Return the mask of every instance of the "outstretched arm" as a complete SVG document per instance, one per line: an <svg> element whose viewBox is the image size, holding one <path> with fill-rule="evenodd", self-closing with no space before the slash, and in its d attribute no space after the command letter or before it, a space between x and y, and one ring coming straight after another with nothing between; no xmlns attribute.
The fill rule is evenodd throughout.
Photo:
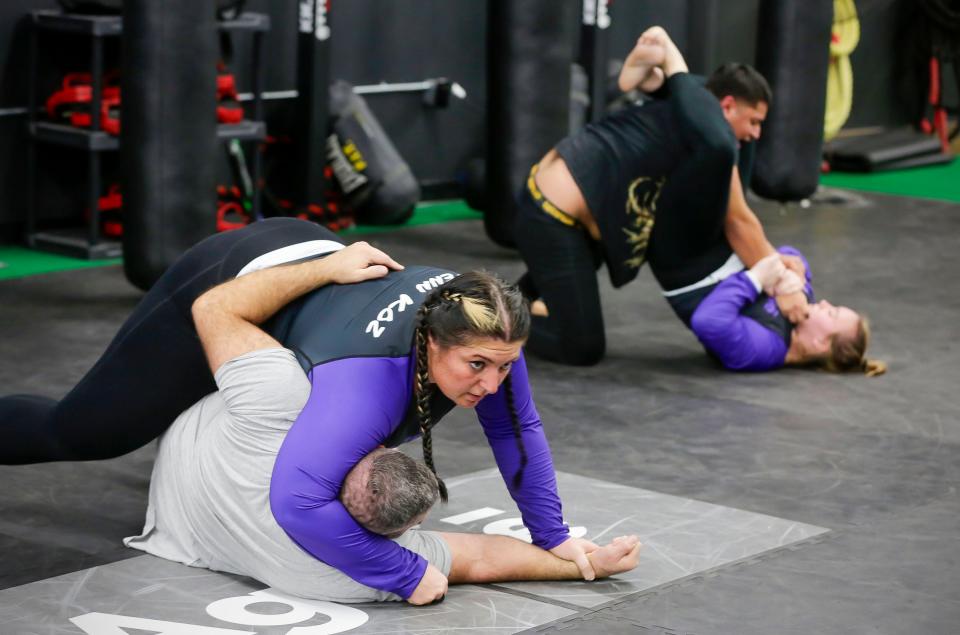
<svg viewBox="0 0 960 635"><path fill-rule="evenodd" d="M583 579L580 569L573 562L559 558L548 551L511 537L460 533L440 533L451 549L453 558L449 578L450 584L542 580L572 580ZM641 544L636 536L622 536L590 553L588 557L598 579L631 570L637 566Z"/></svg>
<svg viewBox="0 0 960 635"><path fill-rule="evenodd" d="M592 579L593 573L587 555L597 547L589 541L571 537L562 516L562 510L556 484L556 476L548 443L531 394L525 361L523 355L513 364L509 378L514 392L514 405L519 423L523 445L528 460L519 487L513 479L522 463L514 432L504 386L495 394L486 396L476 407L478 416L510 494L519 507L526 527L530 530L534 545L550 551L557 556L576 563L585 578Z"/></svg>
<svg viewBox="0 0 960 635"><path fill-rule="evenodd" d="M775 249L766 237L763 227L755 213L751 210L746 201L740 179L738 169L734 167L731 177L727 213L725 221L725 235L732 248L747 268L751 267L763 258L773 253Z"/></svg>
<svg viewBox="0 0 960 635"><path fill-rule="evenodd" d="M211 369L215 373L226 361L252 351L281 346L278 342L258 327L286 304L308 292L331 283L348 284L385 276L390 269L398 270L403 268L385 253L364 242L359 242L322 258L292 265L285 265L259 271L239 277L217 286L200 295L192 305L193 319Z"/></svg>

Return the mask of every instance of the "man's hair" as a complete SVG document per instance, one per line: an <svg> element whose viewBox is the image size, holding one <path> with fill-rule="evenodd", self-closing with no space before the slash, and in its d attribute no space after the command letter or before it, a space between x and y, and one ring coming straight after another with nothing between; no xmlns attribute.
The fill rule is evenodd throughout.
<svg viewBox="0 0 960 635"><path fill-rule="evenodd" d="M398 450L381 448L376 450L362 460L347 477L341 495L342 501L350 514L369 531L394 538L408 528L413 520L425 514L435 503L439 495L437 478L425 464L415 460Z"/></svg>
<svg viewBox="0 0 960 635"><path fill-rule="evenodd" d="M747 64L739 63L726 63L717 68L706 82L706 88L719 99L729 95L746 102L753 106L763 101L769 106L772 102L772 91L766 79L755 69Z"/></svg>

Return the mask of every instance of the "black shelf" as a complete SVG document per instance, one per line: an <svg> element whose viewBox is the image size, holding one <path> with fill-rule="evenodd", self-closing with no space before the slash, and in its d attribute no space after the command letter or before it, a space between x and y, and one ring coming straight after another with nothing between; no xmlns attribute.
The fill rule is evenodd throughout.
<svg viewBox="0 0 960 635"><path fill-rule="evenodd" d="M29 243L31 247L72 257L93 260L117 258L122 256L122 245L118 242L107 240L90 241L90 237L86 228L76 227L54 230L50 230L33 233L29 236Z"/></svg>
<svg viewBox="0 0 960 635"><path fill-rule="evenodd" d="M62 124L47 122L35 122L30 124L30 133L33 138L41 142L93 151L114 151L119 149L120 145L119 138L103 131L93 131L89 129ZM222 141L235 140L245 141L252 140L263 140L266 136L266 124L261 121L244 120L235 124L218 124L217 129L217 138Z"/></svg>
<svg viewBox="0 0 960 635"><path fill-rule="evenodd" d="M76 14L69 14L54 10L40 10L31 12L32 21L38 28L63 32L83 34L96 37L117 36L122 33L122 18L118 16L111 16Z"/></svg>
<svg viewBox="0 0 960 635"><path fill-rule="evenodd" d="M104 131L93 131L68 125L45 122L35 122L30 124L30 133L33 138L42 142L95 151L110 151L119 149L119 138Z"/></svg>
<svg viewBox="0 0 960 635"><path fill-rule="evenodd" d="M238 140L242 141L253 140L262 140L266 138L266 123L262 121L244 120L236 124L219 124L217 127L217 138L221 140Z"/></svg>
<svg viewBox="0 0 960 635"><path fill-rule="evenodd" d="M218 29L222 31L253 31L264 32L269 31L271 24L269 15L265 14L247 12L239 15L235 18L228 20L222 20L218 21Z"/></svg>
<svg viewBox="0 0 960 635"><path fill-rule="evenodd" d="M74 14L53 10L38 10L31 12L32 21L37 27L48 30L76 33L99 37L119 36L122 32L122 17L118 15L98 15ZM243 13L232 19L218 21L217 26L220 31L252 31L265 32L270 29L271 23L268 14L249 13Z"/></svg>
<svg viewBox="0 0 960 635"><path fill-rule="evenodd" d="M38 60L38 40L41 32L72 33L88 36L91 44L90 58L92 103L101 103L103 83L103 38L120 36L123 31L122 15L104 16L65 13L53 10L39 10L30 12L31 24L29 42L28 131L30 140L27 150L27 241L30 246L84 259L118 258L122 253L120 243L103 240L100 232L98 206L101 183L100 153L120 149L120 139L102 130L101 111L96 108L91 109L91 128L82 128L38 119L36 75ZM75 148L87 152L87 179L86 206L91 212L85 228L80 227L53 231L37 231L37 147L40 143ZM233 124L218 124L216 133L218 141L258 141L266 138L266 124L262 120L261 77L262 35L271 28L269 15L243 12L234 19L218 21L217 27L220 32L250 32L253 38L252 73L251 79L254 96L253 119ZM258 185L262 168L260 152L254 152L251 178ZM256 219L260 217L261 197L259 190L255 185L253 195L253 212Z"/></svg>

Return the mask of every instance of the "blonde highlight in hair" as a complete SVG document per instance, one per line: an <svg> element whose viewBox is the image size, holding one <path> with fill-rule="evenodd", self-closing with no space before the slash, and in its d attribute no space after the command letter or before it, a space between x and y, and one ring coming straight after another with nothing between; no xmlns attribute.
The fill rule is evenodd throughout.
<svg viewBox="0 0 960 635"><path fill-rule="evenodd" d="M502 323L502 315L494 306L475 298L465 297L461 299L462 305L462 309L469 323L476 331L484 333L502 331L507 332Z"/></svg>
<svg viewBox="0 0 960 635"><path fill-rule="evenodd" d="M465 345L478 339L488 338L508 342L525 341L529 334L530 324L529 310L526 301L516 287L508 284L493 274L483 271L471 271L458 276L430 294L423 304L429 309L425 319L431 336L443 346Z"/></svg>
<svg viewBox="0 0 960 635"><path fill-rule="evenodd" d="M869 321L865 316L860 315L856 332L853 338L844 338L837 334L831 337L830 344L830 350L823 363L825 369L832 372L860 372L869 377L882 375L887 371L887 365L884 361L865 358L866 351L869 345L871 332Z"/></svg>

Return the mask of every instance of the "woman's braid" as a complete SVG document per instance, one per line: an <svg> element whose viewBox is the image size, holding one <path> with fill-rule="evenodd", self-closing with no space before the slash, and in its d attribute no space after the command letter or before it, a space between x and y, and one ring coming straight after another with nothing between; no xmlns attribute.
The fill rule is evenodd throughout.
<svg viewBox="0 0 960 635"><path fill-rule="evenodd" d="M431 418L430 401L434 389L429 383L427 359L427 329L426 318L431 308L423 304L417 313L415 334L416 350L415 394L417 411L422 439L422 446L424 462L437 478L438 488L441 501L445 503L449 500L447 490L444 482L438 475L433 461L431 428L435 425Z"/></svg>
<svg viewBox="0 0 960 635"><path fill-rule="evenodd" d="M520 465L513 478L513 484L516 489L522 484L523 474L528 462L528 459L522 437L522 432L519 419L514 404L514 396L511 377L508 373L503 383L506 400L509 410L515 438L520 456Z"/></svg>

